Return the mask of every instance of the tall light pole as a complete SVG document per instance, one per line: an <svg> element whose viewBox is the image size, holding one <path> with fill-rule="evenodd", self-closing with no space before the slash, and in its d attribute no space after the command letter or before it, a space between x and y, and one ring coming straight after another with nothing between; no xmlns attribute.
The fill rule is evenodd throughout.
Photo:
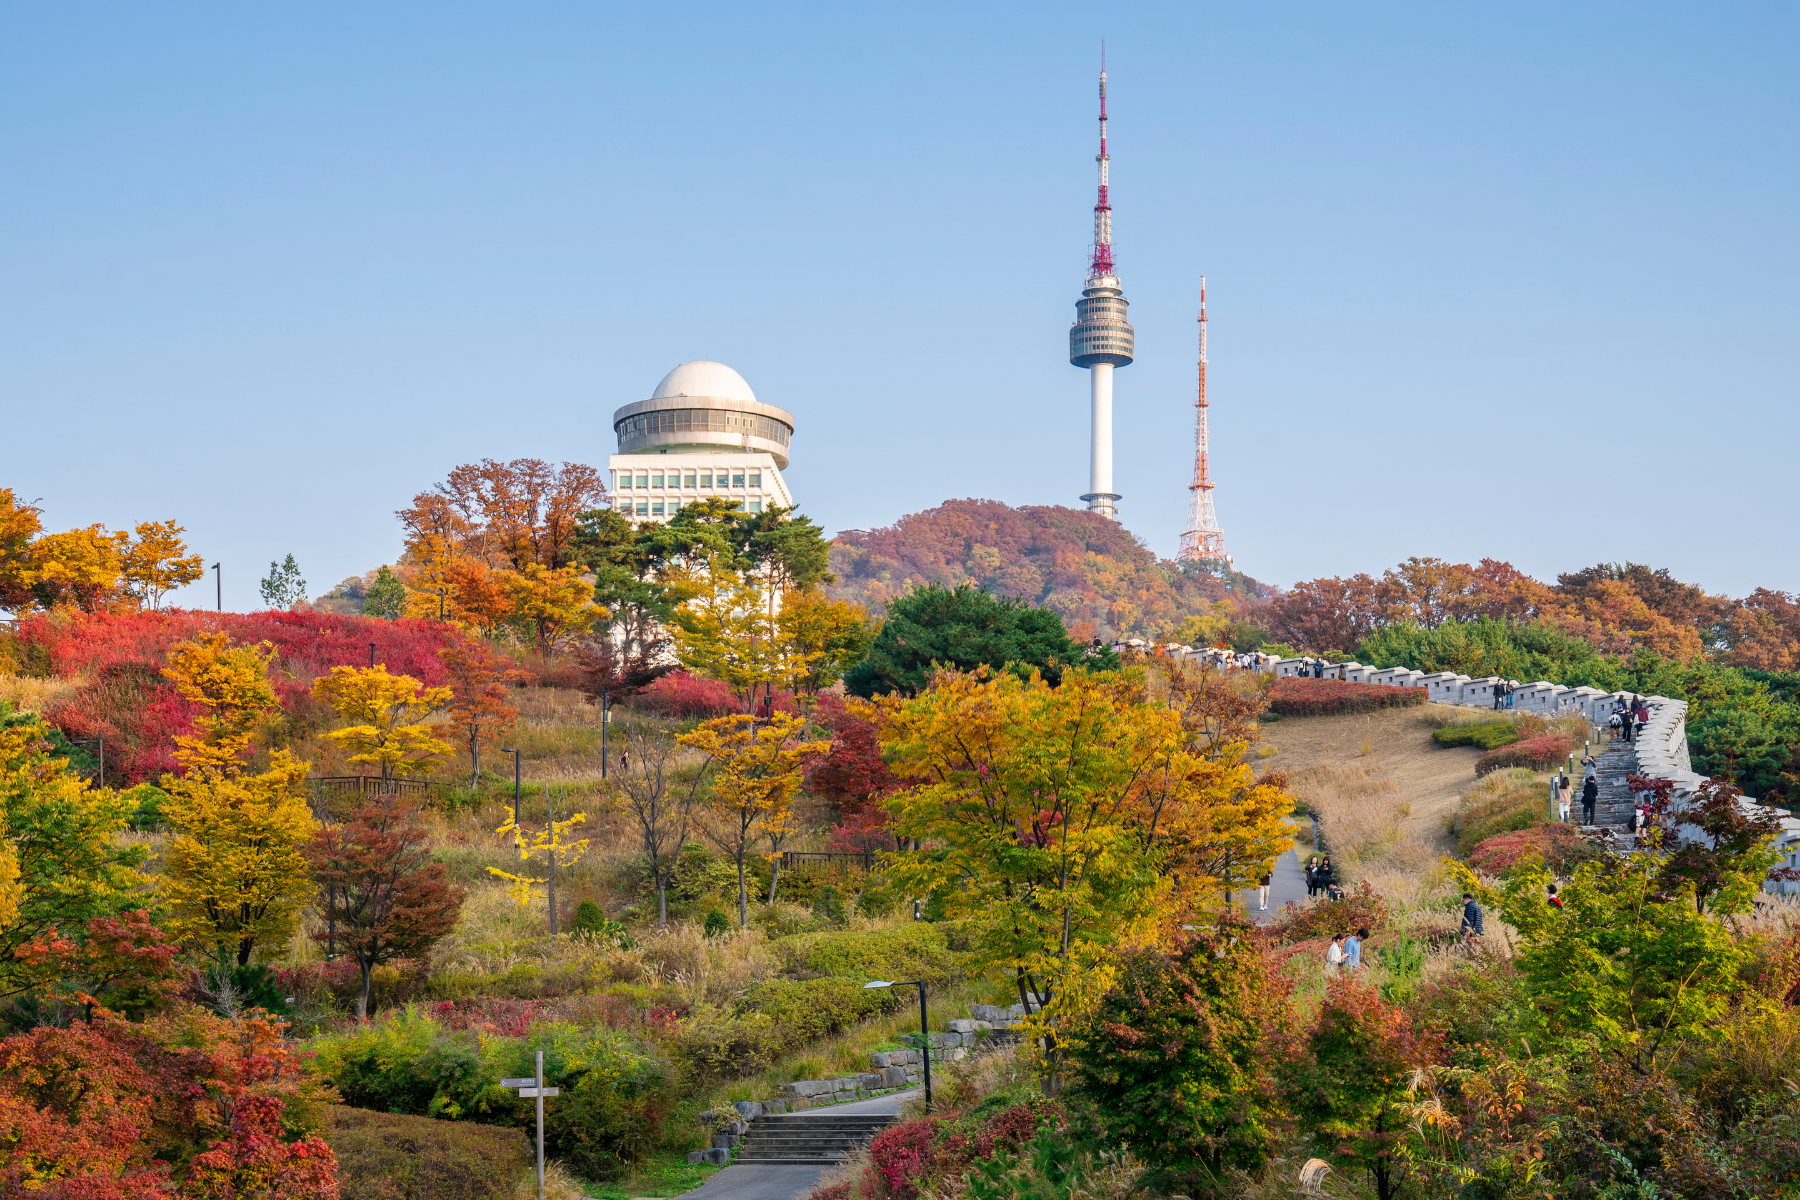
<svg viewBox="0 0 1800 1200"><path fill-rule="evenodd" d="M519 836L517 832L521 816L520 807L520 751L512 748L501 748L500 752L513 754L515 761L515 794L514 817L515 837Z"/></svg>
<svg viewBox="0 0 1800 1200"><path fill-rule="evenodd" d="M609 756L608 743L609 712L610 706L610 693L604 690L601 695L602 723L602 780L608 779L608 760Z"/></svg>
<svg viewBox="0 0 1800 1200"><path fill-rule="evenodd" d="M928 1018L925 981L872 981L863 985L864 989L885 988L896 986L917 986L919 994L922 1047L923 1080L925 1095L924 1111L929 1115L932 1105L932 1087L930 1066L931 1044Z"/></svg>
<svg viewBox="0 0 1800 1200"><path fill-rule="evenodd" d="M218 561L210 567L215 573L216 595L216 610L222 614L222 582L221 565Z"/></svg>

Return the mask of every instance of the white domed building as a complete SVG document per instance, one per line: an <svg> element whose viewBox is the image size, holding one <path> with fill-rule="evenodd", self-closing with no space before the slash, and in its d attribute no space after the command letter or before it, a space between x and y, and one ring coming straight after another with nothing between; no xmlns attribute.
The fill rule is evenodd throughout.
<svg viewBox="0 0 1800 1200"><path fill-rule="evenodd" d="M665 521L686 504L719 497L735 500L740 511L753 513L795 504L780 472L787 467L794 422L788 411L759 402L745 380L734 369L717 362L701 360L680 364L663 379L649 399L620 407L612 418L619 451L610 457L612 505L637 520Z"/></svg>

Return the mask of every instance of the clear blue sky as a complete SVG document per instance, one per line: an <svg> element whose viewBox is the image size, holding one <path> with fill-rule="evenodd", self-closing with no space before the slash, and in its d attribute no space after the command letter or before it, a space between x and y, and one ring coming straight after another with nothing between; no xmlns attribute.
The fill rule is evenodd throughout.
<svg viewBox="0 0 1800 1200"><path fill-rule="evenodd" d="M453 5L5 5L0 16L0 483L42 500L52 526L176 517L208 560L224 560L227 607L252 607L269 559L295 553L315 593L399 554L395 509L464 460L528 456L605 463L612 414L685 358L722 359L798 419L790 484L825 529L878 525L953 497L1070 505L1086 487L1087 381L1065 358L1092 215L1096 51L1109 42L1117 248L1140 356L1117 376L1117 476L1126 524L1160 554L1173 555L1188 497L1197 280L1209 276L1217 509L1240 568L1271 582L1385 567L1410 554L1506 558L1543 578L1604 559L1652 562L1717 591L1800 587L1795 491L1800 307L1800 16L1792 6L1654 5Z"/></svg>

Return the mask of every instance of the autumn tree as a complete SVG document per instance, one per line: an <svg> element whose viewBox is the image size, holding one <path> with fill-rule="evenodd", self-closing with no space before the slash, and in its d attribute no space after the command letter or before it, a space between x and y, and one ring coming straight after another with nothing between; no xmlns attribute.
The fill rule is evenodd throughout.
<svg viewBox="0 0 1800 1200"><path fill-rule="evenodd" d="M651 884L658 896L659 928L667 928L666 892L677 855L689 836L700 778L684 789L676 782L679 749L673 735L661 730L638 728L629 733L629 763L615 777L625 805L638 828L640 845L650 867Z"/></svg>
<svg viewBox="0 0 1800 1200"><path fill-rule="evenodd" d="M878 626L858 604L848 600L834 599L819 589L807 591L789 590L781 599L776 625L789 644L788 658L799 667L795 680L798 688L814 695L838 682L847 668L860 661L867 653Z"/></svg>
<svg viewBox="0 0 1800 1200"><path fill-rule="evenodd" d="M399 958L421 958L455 926L463 899L463 890L448 883L444 866L432 860L427 835L410 804L394 794L379 795L342 824L319 830L305 849L314 880L326 892L332 944L353 956L362 977L356 1004L356 1018L365 1019L374 968Z"/></svg>
<svg viewBox="0 0 1800 1200"><path fill-rule="evenodd" d="M136 805L112 790L86 788L64 758L49 754L48 728L35 718L0 728L0 928L0 996L29 991L58 977L56 966L21 956L21 949L61 932L73 938L93 920L112 917L143 905L143 879L138 872L146 858L145 848L120 841L117 836L127 828Z"/></svg>
<svg viewBox="0 0 1800 1200"><path fill-rule="evenodd" d="M817 656L799 650L782 632L770 603L767 579L737 567L725 552L713 552L698 564L678 566L668 573L670 595L680 598L673 615L672 635L678 658L694 672L723 682L734 691L743 712L752 712L760 695L772 699L777 688L790 687Z"/></svg>
<svg viewBox="0 0 1800 1200"><path fill-rule="evenodd" d="M585 464L565 462L558 466L537 459L523 458L504 463L490 459L455 467L444 482L415 498L413 506L399 514L411 537L418 531L446 531L452 527L436 507L460 519L457 550L477 554L487 565L518 571L533 563L552 572L574 564L571 548L580 516L595 507L606 495L599 471Z"/></svg>
<svg viewBox="0 0 1800 1200"><path fill-rule="evenodd" d="M1291 1066L1290 1098L1297 1116L1321 1149L1368 1171L1379 1200L1396 1198L1410 1173L1417 1148L1409 1106L1415 1073L1440 1061L1441 1038L1416 1031L1408 1014L1359 981L1332 978L1301 1057Z"/></svg>
<svg viewBox="0 0 1800 1200"><path fill-rule="evenodd" d="M185 530L173 520L141 523L135 527L135 537L126 545L123 558L123 578L134 594L154 611L159 609L162 597L169 591L196 582L204 573L204 558L189 553L181 535Z"/></svg>
<svg viewBox="0 0 1800 1200"><path fill-rule="evenodd" d="M548 932L554 938L558 932L558 911L556 897L557 869L577 863L590 847L590 839L573 839L566 836L587 819L585 813L578 812L565 817L559 815L564 797L560 788L555 802L547 784L542 788L546 820L541 828L522 820L509 818L496 832L511 837L521 863L543 862L547 871L544 878L524 876L489 866L489 873L508 882L514 897L521 907L527 906L535 889L541 885L547 889Z"/></svg>
<svg viewBox="0 0 1800 1200"><path fill-rule="evenodd" d="M744 867L752 844L765 830L790 823L792 802L801 785L807 766L829 750L828 742L803 740L807 727L805 720L779 710L763 720L741 714L709 720L676 740L705 754L712 774L709 802L714 821L705 827L708 837L735 862L738 877L740 927L747 927L748 894Z"/></svg>
<svg viewBox="0 0 1800 1200"><path fill-rule="evenodd" d="M839 821L833 826L834 847L860 852L894 848L891 816L881 802L904 783L892 773L882 755L877 725L859 714L851 712L839 697L821 696L815 718L832 731L831 751L815 763L807 778L807 790L836 806Z"/></svg>
<svg viewBox="0 0 1800 1200"><path fill-rule="evenodd" d="M603 615L592 602L592 588L582 581L577 567L548 568L529 562L520 570L503 575L500 582L507 600L509 619L531 630L540 662L549 661L559 640L566 634Z"/></svg>
<svg viewBox="0 0 1800 1200"><path fill-rule="evenodd" d="M104 525L99 525L43 535L32 544L29 562L23 574L36 602L46 608L70 604L87 611L99 610L117 593L124 571L124 556L129 536L121 532L108 532Z"/></svg>
<svg viewBox="0 0 1800 1200"><path fill-rule="evenodd" d="M202 708L194 723L199 736L178 736L175 755L181 774L162 778L161 818L172 830L165 849L164 894L173 913L169 928L186 941L215 948L223 956L234 951L238 965L248 965L258 945L282 944L288 939L309 896L302 847L314 825L302 788L310 766L283 748L270 751L268 769L252 775L248 762L255 737L277 702L266 677L272 646L231 646L225 634L211 634L172 646L164 672L184 698Z"/></svg>
<svg viewBox="0 0 1800 1200"><path fill-rule="evenodd" d="M22 610L33 603L31 585L27 573L31 560L31 544L41 531L41 509L36 505L20 501L12 488L0 488L0 607L12 611Z"/></svg>
<svg viewBox="0 0 1800 1200"><path fill-rule="evenodd" d="M521 675L505 659L483 643L465 638L456 638L438 652L450 681L452 700L448 711L451 724L460 731L459 737L469 754L471 765L471 788L479 783L482 747L496 741L500 732L513 726L518 719L518 709L508 702L506 682Z"/></svg>
<svg viewBox="0 0 1800 1200"><path fill-rule="evenodd" d="M452 703L454 693L451 687L428 688L410 676L389 674L384 663L371 668L339 666L313 683L313 695L347 724L325 735L328 739L354 751L348 762L378 765L382 781L428 772L442 758L454 753L452 747L439 739L426 719Z"/></svg>
<svg viewBox="0 0 1800 1200"><path fill-rule="evenodd" d="M1238 761L1209 762L1193 750L1179 711L1145 699L1143 673L1066 671L1059 686L984 669L968 674L941 670L917 696L890 695L857 707L879 725L883 752L896 774L918 781L886 797L896 833L921 847L897 857L891 872L916 895L938 895L951 915L968 916L980 925L980 958L1012 976L1024 1000L1103 980L1104 970L1087 978L1101 948L1170 917L1200 916L1227 889L1245 885L1268 867L1291 840L1283 821L1291 802L1279 787L1256 783Z"/></svg>
<svg viewBox="0 0 1800 1200"><path fill-rule="evenodd" d="M1142 1183L1157 1194L1226 1195L1229 1169L1256 1172L1279 1145L1287 1113L1277 1074L1290 1008L1288 986L1251 926L1226 916L1216 926L1186 932L1167 948L1135 947L1121 963L1116 980L1080 1024L1070 1057L1073 1089L1090 1102L1089 1117L1109 1144L1123 1147L1152 1168Z"/></svg>

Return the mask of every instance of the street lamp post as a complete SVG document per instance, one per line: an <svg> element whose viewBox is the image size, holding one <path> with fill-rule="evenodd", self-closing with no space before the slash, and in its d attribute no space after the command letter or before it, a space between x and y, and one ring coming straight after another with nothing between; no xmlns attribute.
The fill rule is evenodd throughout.
<svg viewBox="0 0 1800 1200"><path fill-rule="evenodd" d="M222 579L221 566L220 562L215 562L211 568L215 573L216 595L216 610L222 614Z"/></svg>
<svg viewBox="0 0 1800 1200"><path fill-rule="evenodd" d="M602 751L602 780L608 779L608 736L610 697L610 692L603 691L601 695Z"/></svg>
<svg viewBox="0 0 1800 1200"><path fill-rule="evenodd" d="M517 832L521 816L520 805L520 751L512 748L501 748L500 752L512 754L515 759L515 794L514 819L515 835L518 836Z"/></svg>
<svg viewBox="0 0 1800 1200"><path fill-rule="evenodd" d="M922 1047L923 1080L925 1096L924 1111L929 1114L932 1107L932 1086L930 1065L931 1055L931 1039L929 1030L925 980L913 981L872 981L862 986L866 989L900 986L917 986L919 995Z"/></svg>

